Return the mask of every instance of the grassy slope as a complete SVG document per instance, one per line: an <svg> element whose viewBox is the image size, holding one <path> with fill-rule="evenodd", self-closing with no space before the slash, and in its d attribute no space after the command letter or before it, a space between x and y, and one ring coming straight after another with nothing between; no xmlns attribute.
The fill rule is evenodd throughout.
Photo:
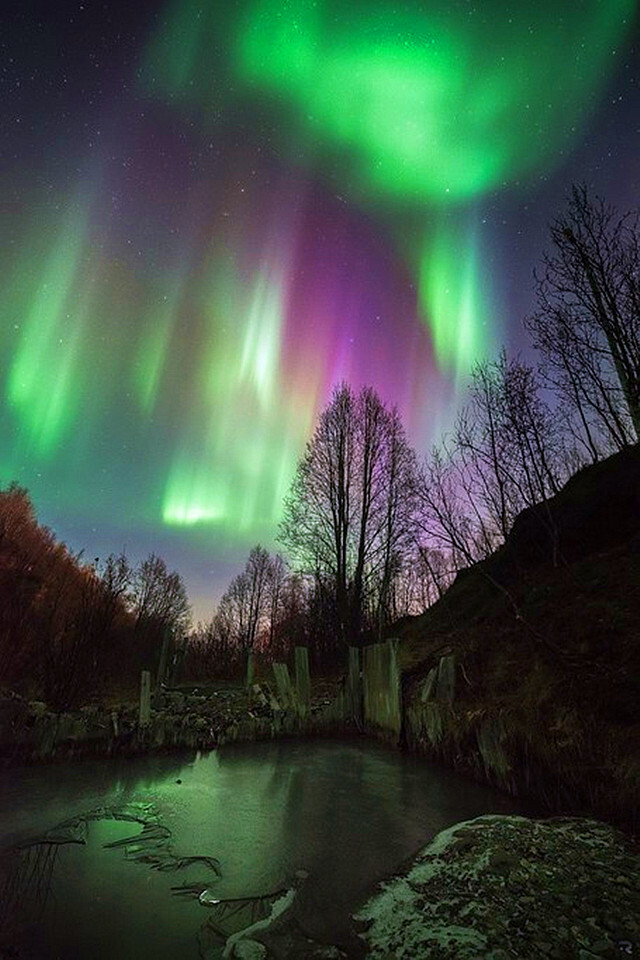
<svg viewBox="0 0 640 960"><path fill-rule="evenodd" d="M421 616L400 623L406 701L409 705L407 739L415 746L514 792L535 797L556 810L594 813L637 827L640 772L640 446L577 473L557 496L538 509L525 511L517 520L507 543L493 557L460 575L442 600ZM456 655L456 691L452 705L437 700L426 707L420 700L424 677L444 653Z"/></svg>

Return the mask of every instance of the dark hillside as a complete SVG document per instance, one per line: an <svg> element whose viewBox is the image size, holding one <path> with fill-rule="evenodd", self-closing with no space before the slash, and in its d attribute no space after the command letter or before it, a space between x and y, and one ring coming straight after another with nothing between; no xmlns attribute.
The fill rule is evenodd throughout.
<svg viewBox="0 0 640 960"><path fill-rule="evenodd" d="M407 742L514 793L529 794L555 810L591 812L637 826L640 774L640 447L633 447L576 474L556 497L519 515L506 544L489 559L461 573L443 598L423 615L399 624L403 653Z"/></svg>

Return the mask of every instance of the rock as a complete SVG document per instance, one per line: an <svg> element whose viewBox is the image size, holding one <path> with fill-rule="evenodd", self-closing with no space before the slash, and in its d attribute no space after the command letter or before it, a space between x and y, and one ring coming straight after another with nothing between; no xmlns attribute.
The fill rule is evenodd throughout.
<svg viewBox="0 0 640 960"><path fill-rule="evenodd" d="M514 869L519 865L520 861L518 857L499 847L490 854L489 861L489 868L495 872L500 873L507 873Z"/></svg>
<svg viewBox="0 0 640 960"><path fill-rule="evenodd" d="M626 882L636 873L636 864L623 837L606 824L580 818L558 818L538 821L516 816L485 816L445 830L419 855L409 873L384 884L381 891L360 910L355 919L367 925L360 937L366 941L370 960L386 960L386 956L437 956L439 960L475 960L479 957L517 956L525 960L537 958L595 960L613 956L615 940L630 939L638 912L634 894ZM584 891L577 898L575 888Z"/></svg>
<svg viewBox="0 0 640 960"><path fill-rule="evenodd" d="M267 955L266 947L261 943L254 940L247 939L238 941L234 946L232 957L236 960L263 960Z"/></svg>
<svg viewBox="0 0 640 960"><path fill-rule="evenodd" d="M205 906L213 906L220 903L220 899L216 892L210 889L203 890L198 899L201 904Z"/></svg>
<svg viewBox="0 0 640 960"><path fill-rule="evenodd" d="M40 717L44 717L47 712L47 705L42 701L30 701L28 705L29 712L31 716Z"/></svg>
<svg viewBox="0 0 640 960"><path fill-rule="evenodd" d="M251 690L252 696L255 700L258 705L264 707L268 706L268 700L263 691L260 685L256 683L252 686Z"/></svg>

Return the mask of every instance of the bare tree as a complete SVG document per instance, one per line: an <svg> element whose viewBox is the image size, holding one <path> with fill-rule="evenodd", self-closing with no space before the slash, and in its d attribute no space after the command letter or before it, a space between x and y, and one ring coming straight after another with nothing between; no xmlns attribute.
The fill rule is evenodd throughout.
<svg viewBox="0 0 640 960"><path fill-rule="evenodd" d="M287 575L283 581L280 592L276 627L269 642L269 652L272 657L278 656L285 657L294 645L308 645L310 630L309 607L309 598L310 592L309 581L299 573L287 571Z"/></svg>
<svg viewBox="0 0 640 960"><path fill-rule="evenodd" d="M503 349L497 360L478 363L473 369L468 401L459 416L454 436L454 444L464 468L460 477L461 488L469 491L470 502L482 504L490 526L497 530L501 539L506 538L516 516L523 508L541 503L548 497L558 492L567 475L566 455L560 421L541 396L540 385L534 369L519 359L509 359ZM475 521L482 526L483 521L477 516Z"/></svg>
<svg viewBox="0 0 640 960"><path fill-rule="evenodd" d="M217 676L228 676L233 673L239 661L237 650L228 643L228 636L221 628L221 618L217 614L207 623L199 622L187 637L181 648L181 676L192 681L205 681Z"/></svg>
<svg viewBox="0 0 640 960"><path fill-rule="evenodd" d="M547 498L557 493L569 473L562 425L542 396L539 381L532 367L518 359L510 359L503 350L497 359L476 364L472 372L468 399L458 416L453 435L434 450L424 467L418 489L420 507L417 526L422 533L417 542L421 557L428 565L435 551L442 551L451 558L450 568L459 569L486 557L506 539L517 515L526 507L536 507L540 522L554 545L557 538L552 516L547 506Z"/></svg>
<svg viewBox="0 0 640 960"><path fill-rule="evenodd" d="M341 384L334 391L331 402L321 415L314 434L298 467L289 495L286 499L280 537L292 560L304 572L314 578L314 602L321 602L325 609L335 607L336 627L340 642L357 641L367 625L363 619L372 606L372 598L377 594L380 617L389 609L390 587L404 544L405 511L402 507L400 489L409 486L406 478L414 462L396 412L388 411L372 388L363 388L357 396L347 384Z"/></svg>
<svg viewBox="0 0 640 960"><path fill-rule="evenodd" d="M254 650L261 632L267 630L267 620L271 609L270 584L274 575L274 562L264 547L257 545L251 551L243 571L233 579L220 601L214 619L215 629L223 644L241 654L248 654Z"/></svg>
<svg viewBox="0 0 640 960"><path fill-rule="evenodd" d="M551 226L553 251L544 255L542 272L537 278L538 310L525 322L545 360L545 374L562 399L569 404L575 415L575 433L591 460L597 460L601 453L637 442L640 437L640 244L638 212L619 215L613 207L598 198L592 199L585 186L575 186L566 210Z"/></svg>
<svg viewBox="0 0 640 960"><path fill-rule="evenodd" d="M248 652L254 649L261 628L264 624L268 610L268 589L273 567L271 558L268 552L263 546L257 545L251 551L245 569L249 594L249 606L246 636L244 640L244 647Z"/></svg>
<svg viewBox="0 0 640 960"><path fill-rule="evenodd" d="M397 411L393 410L386 418L385 426L384 447L385 456L380 480L381 500L378 525L379 548L374 571L378 568L379 572L376 578L378 585L375 617L377 635L381 638L384 627L402 613L408 612L403 603L399 603L396 588L400 580L406 576L407 559L411 564L414 529L414 521L417 504L415 495L417 471L417 460L414 452L409 446Z"/></svg>
<svg viewBox="0 0 640 960"><path fill-rule="evenodd" d="M420 547L424 551L440 551L450 558L452 567L456 570L469 566L490 554L500 541L499 533L495 525L484 513L476 496L466 463L459 458L457 448L445 439L442 443L434 448L423 464L416 487L418 506L416 521Z"/></svg>
<svg viewBox="0 0 640 960"><path fill-rule="evenodd" d="M27 491L13 483L7 490L0 491L0 677L4 680L28 673L32 656L34 627L33 616L34 601L38 594L44 572L41 568L53 545L52 537L37 524L34 510Z"/></svg>
<svg viewBox="0 0 640 960"><path fill-rule="evenodd" d="M567 478L567 439L561 419L551 409L541 395L539 378L533 368L518 358L508 359L504 349L494 367L494 372L499 384L501 399L501 425L509 452L510 478L520 500L524 506L534 505L559 492L561 485Z"/></svg>
<svg viewBox="0 0 640 960"><path fill-rule="evenodd" d="M57 540L52 532L38 523L27 492L15 486L0 492L0 676L9 682L27 685L57 709L69 709L110 686L119 690L137 680L141 667L158 658L166 622L179 629L186 625L188 609L184 587L178 574L169 574L163 562L153 556L139 565L135 577L124 554L87 563ZM128 592L135 579L133 596Z"/></svg>
<svg viewBox="0 0 640 960"><path fill-rule="evenodd" d="M313 437L307 445L305 454L298 466L289 495L285 500L280 538L294 563L319 577L328 572L331 576L335 592L339 633L344 642L348 629L348 592L349 554L353 538L354 485L353 466L355 455L355 399L350 388L345 383L335 390L331 403L322 413Z"/></svg>
<svg viewBox="0 0 640 960"><path fill-rule="evenodd" d="M117 555L111 553L98 568L98 573L102 589L101 620L101 625L104 632L108 632L127 599L132 582L133 572L130 563L123 552Z"/></svg>
<svg viewBox="0 0 640 960"><path fill-rule="evenodd" d="M481 533L481 539L485 552L494 546L495 531L502 540L506 537L517 511L509 481L509 458L508 441L502 428L503 384L492 365L486 362L476 364L472 374L468 401L459 414L453 438L458 487L466 497L468 510L473 514L474 525Z"/></svg>
<svg viewBox="0 0 640 960"><path fill-rule="evenodd" d="M266 639L268 648L272 649L279 632L283 611L288 574L286 564L283 558L278 554L271 559L269 566L266 587L267 595L266 600L268 608L268 635Z"/></svg>
<svg viewBox="0 0 640 960"><path fill-rule="evenodd" d="M410 613L420 612L430 606L442 597L454 579L456 571L452 566L448 553L441 549L433 548L421 543L418 538L414 543L415 551L415 559L411 565L408 579L410 592L406 610Z"/></svg>
<svg viewBox="0 0 640 960"><path fill-rule="evenodd" d="M152 553L138 565L133 574L133 583L132 598L138 626L154 622L170 629L177 635L183 632L188 624L190 613L186 590L181 576L176 572L169 572L163 559Z"/></svg>
<svg viewBox="0 0 640 960"><path fill-rule="evenodd" d="M214 619L216 630L222 643L229 648L241 652L247 652L248 644L250 613L250 587L248 578L244 572L234 578L219 602Z"/></svg>

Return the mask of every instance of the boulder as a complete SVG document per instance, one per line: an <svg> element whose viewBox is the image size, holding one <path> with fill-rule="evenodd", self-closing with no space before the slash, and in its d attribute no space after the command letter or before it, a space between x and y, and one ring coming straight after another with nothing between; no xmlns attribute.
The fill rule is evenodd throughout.
<svg viewBox="0 0 640 960"><path fill-rule="evenodd" d="M263 960L267 955L266 947L261 942L249 939L239 941L234 945L232 957L236 960Z"/></svg>
<svg viewBox="0 0 640 960"><path fill-rule="evenodd" d="M29 701L28 707L30 715L36 717L42 717L46 715L47 711L47 705L43 701L39 701Z"/></svg>

